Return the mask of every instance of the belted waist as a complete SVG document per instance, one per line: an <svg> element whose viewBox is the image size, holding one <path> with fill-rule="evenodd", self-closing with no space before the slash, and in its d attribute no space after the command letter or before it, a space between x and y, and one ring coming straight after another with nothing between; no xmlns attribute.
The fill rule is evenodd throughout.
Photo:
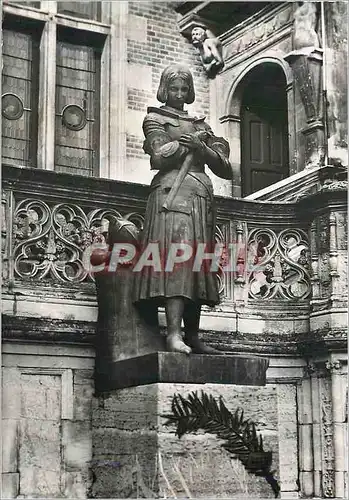
<svg viewBox="0 0 349 500"><path fill-rule="evenodd" d="M213 190L212 183L209 177L205 174L203 170L198 171L191 168L184 180L180 188L181 192L196 194L200 196L211 198L213 195ZM151 185L151 190L161 188L166 192L171 188L178 174L178 170L173 170L164 174L158 173L153 179Z"/></svg>

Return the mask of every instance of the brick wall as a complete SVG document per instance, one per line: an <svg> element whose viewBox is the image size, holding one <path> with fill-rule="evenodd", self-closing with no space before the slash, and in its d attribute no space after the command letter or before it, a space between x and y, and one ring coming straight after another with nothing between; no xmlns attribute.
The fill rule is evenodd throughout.
<svg viewBox="0 0 349 500"><path fill-rule="evenodd" d="M173 63L183 63L189 66L193 72L196 95L196 100L194 104L188 107L188 111L197 114L208 116L209 112L209 83L201 65L199 58L193 46L179 32L177 28L178 15L174 10L171 2L129 2L128 56L128 109L133 111L128 111L127 142L127 158L146 158L142 149L143 142L142 123L148 105L160 105L156 99L156 94L162 70L167 66Z"/></svg>

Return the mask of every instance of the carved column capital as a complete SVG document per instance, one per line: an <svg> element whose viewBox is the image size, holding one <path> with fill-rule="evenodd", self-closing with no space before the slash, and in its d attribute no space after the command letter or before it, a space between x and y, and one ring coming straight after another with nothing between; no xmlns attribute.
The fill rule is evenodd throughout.
<svg viewBox="0 0 349 500"><path fill-rule="evenodd" d="M341 370L342 366L342 361L337 359L338 360L328 361L327 361L325 365L327 370L331 372L332 373L337 373Z"/></svg>

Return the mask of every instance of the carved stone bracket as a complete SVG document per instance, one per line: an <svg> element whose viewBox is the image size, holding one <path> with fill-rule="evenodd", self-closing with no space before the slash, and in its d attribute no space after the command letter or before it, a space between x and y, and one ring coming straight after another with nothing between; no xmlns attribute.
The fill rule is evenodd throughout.
<svg viewBox="0 0 349 500"><path fill-rule="evenodd" d="M183 36L190 40L193 45L196 49L200 57L204 70L209 78L214 78L217 74L224 66L222 51L222 45L220 39L213 33L217 33L219 28L215 23L205 20L193 11L181 19L178 24L179 30Z"/></svg>

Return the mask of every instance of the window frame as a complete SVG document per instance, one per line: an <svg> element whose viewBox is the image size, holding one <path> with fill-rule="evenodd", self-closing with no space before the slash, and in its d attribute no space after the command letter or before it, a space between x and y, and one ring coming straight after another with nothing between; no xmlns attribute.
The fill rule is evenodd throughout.
<svg viewBox="0 0 349 500"><path fill-rule="evenodd" d="M57 2L47 1L41 1L40 9L14 3L3 3L3 18L13 18L19 24L27 26L29 24L42 26L40 42L40 59L35 63L39 65L39 81L38 90L36 139L35 143L36 155L36 168L55 171L55 99L56 77L56 45L58 41L58 28L67 28L82 33L87 33L91 41L91 47L98 48L99 60L99 71L97 84L99 89L99 111L96 115L97 125L97 132L94 136L94 151L97 156L92 175L99 177L109 177L110 169L109 165L110 151L110 122L108 114L102 109L101 103L102 95L105 96L109 81L111 57L109 40L111 32L111 8L109 2L101 2L101 21L98 21L57 13ZM107 159L107 165L101 166L101 158ZM102 61L105 72L105 77L102 72ZM98 40L97 44L93 43L93 39Z"/></svg>
<svg viewBox="0 0 349 500"><path fill-rule="evenodd" d="M38 153L38 132L39 110L39 103L40 87L39 83L40 79L39 68L40 46L40 40L42 35L43 25L42 23L35 21L29 20L26 26L21 23L20 19L15 16L5 14L3 19L2 30L7 30L30 35L33 54L33 58L31 62L31 76L30 109L31 113L30 118L29 149L29 165L22 165L26 168L36 168L38 165L37 151ZM4 161L2 158L2 164L10 164L10 161ZM2 53L3 55L4 44L2 40ZM3 88L1 94L4 95Z"/></svg>
<svg viewBox="0 0 349 500"><path fill-rule="evenodd" d="M96 63L96 70L95 75L96 81L97 97L94 103L94 118L95 126L92 143L93 159L92 174L88 177L100 177L100 156L101 116L101 61L103 50L105 43L105 36L85 31L81 31L81 37L77 42L74 38L74 32L72 29L65 26L58 26L56 37L56 52L59 41L65 42L79 46L87 46L93 49ZM54 146L54 161L56 164L56 131L55 129ZM55 120L57 116L56 107L55 107ZM57 71L57 60L56 62L56 73ZM56 91L56 80L55 82L55 93Z"/></svg>

